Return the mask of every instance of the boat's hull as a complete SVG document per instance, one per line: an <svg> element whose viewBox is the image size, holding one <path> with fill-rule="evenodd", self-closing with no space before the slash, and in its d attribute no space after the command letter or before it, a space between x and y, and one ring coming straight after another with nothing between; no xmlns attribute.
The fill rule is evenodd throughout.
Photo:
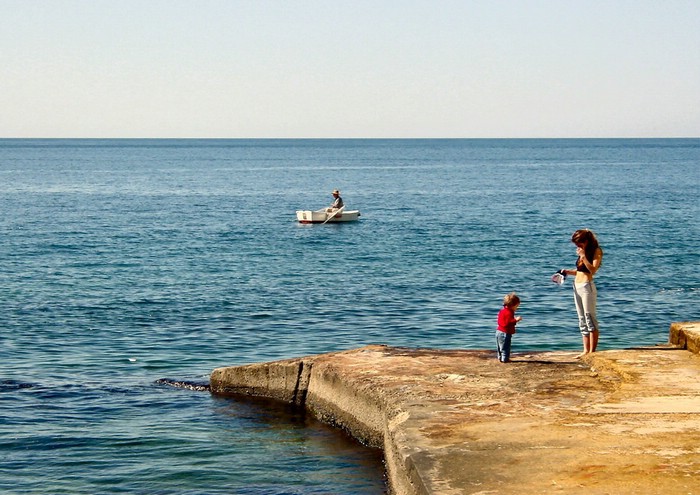
<svg viewBox="0 0 700 495"><path fill-rule="evenodd" d="M318 210L314 211L306 210L296 210L297 219L300 223L307 224L325 223L323 222L331 223L348 222L357 221L360 215L359 210L345 210L328 219L332 213L327 213L326 210Z"/></svg>

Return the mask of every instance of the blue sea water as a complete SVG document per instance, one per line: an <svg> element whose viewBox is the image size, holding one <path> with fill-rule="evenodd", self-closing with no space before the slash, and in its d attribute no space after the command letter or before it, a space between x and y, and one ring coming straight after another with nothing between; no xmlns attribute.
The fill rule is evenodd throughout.
<svg viewBox="0 0 700 495"><path fill-rule="evenodd" d="M606 254L598 274L600 350L666 343L670 322L699 319L700 295L699 207L700 139L604 140L532 140L0 140L1 320L0 433L0 492L15 494L376 494L385 491L381 455L290 408L263 401L244 402L166 385L161 379L206 383L213 368L354 348L368 344L438 348L494 349L495 318L504 294L515 290L522 297L520 329L513 342L514 353L541 350L578 350L581 346L569 282L559 287L549 280L556 269L573 267L576 256L569 235L578 228L594 229ZM293 211L329 205L333 188L339 188L348 207L362 211L359 223L300 226Z"/></svg>

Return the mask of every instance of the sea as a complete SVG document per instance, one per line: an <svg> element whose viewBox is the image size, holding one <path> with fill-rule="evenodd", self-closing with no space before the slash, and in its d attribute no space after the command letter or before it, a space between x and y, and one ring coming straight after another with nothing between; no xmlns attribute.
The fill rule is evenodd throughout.
<svg viewBox="0 0 700 495"><path fill-rule="evenodd" d="M513 354L581 350L570 277L562 286L550 281L557 269L574 267L576 255L570 234L584 227L595 231L605 254L597 280L601 351L667 343L671 322L700 320L700 139L284 139L280 140L176 139L1 139L0 146L0 492L6 494L248 494L252 495L379 494L387 492L382 454L282 403L211 395L206 389L212 369L357 348L369 344L436 349L486 349L495 351L495 322L505 294L515 291L521 298L519 330L513 340ZM348 209L361 210L359 222L302 226L294 212L327 207L337 187Z"/></svg>

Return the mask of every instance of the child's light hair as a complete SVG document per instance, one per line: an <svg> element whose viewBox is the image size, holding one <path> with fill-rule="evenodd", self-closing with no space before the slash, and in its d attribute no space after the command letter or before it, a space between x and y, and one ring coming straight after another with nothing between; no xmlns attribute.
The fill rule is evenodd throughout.
<svg viewBox="0 0 700 495"><path fill-rule="evenodd" d="M514 292L505 295L503 301L503 306L511 308L519 304L520 304L520 299L518 295Z"/></svg>

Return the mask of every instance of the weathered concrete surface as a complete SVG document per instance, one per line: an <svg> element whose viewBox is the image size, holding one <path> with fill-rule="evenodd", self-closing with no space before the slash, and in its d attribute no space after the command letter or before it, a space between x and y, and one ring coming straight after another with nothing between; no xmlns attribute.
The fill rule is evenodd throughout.
<svg viewBox="0 0 700 495"><path fill-rule="evenodd" d="M383 447L392 491L397 494L499 494L522 493L631 494L700 494L700 355L669 344L654 347L599 352L577 361L574 352L517 353L510 364L499 364L493 351L407 349L372 346L350 351L254 365L216 369L210 378L213 393L260 394L303 405L322 420L346 429L363 443ZM677 334L694 341L698 324L688 323Z"/></svg>
<svg viewBox="0 0 700 495"><path fill-rule="evenodd" d="M671 324L669 342L682 348L688 350L697 354L700 353L700 322L677 322Z"/></svg>

